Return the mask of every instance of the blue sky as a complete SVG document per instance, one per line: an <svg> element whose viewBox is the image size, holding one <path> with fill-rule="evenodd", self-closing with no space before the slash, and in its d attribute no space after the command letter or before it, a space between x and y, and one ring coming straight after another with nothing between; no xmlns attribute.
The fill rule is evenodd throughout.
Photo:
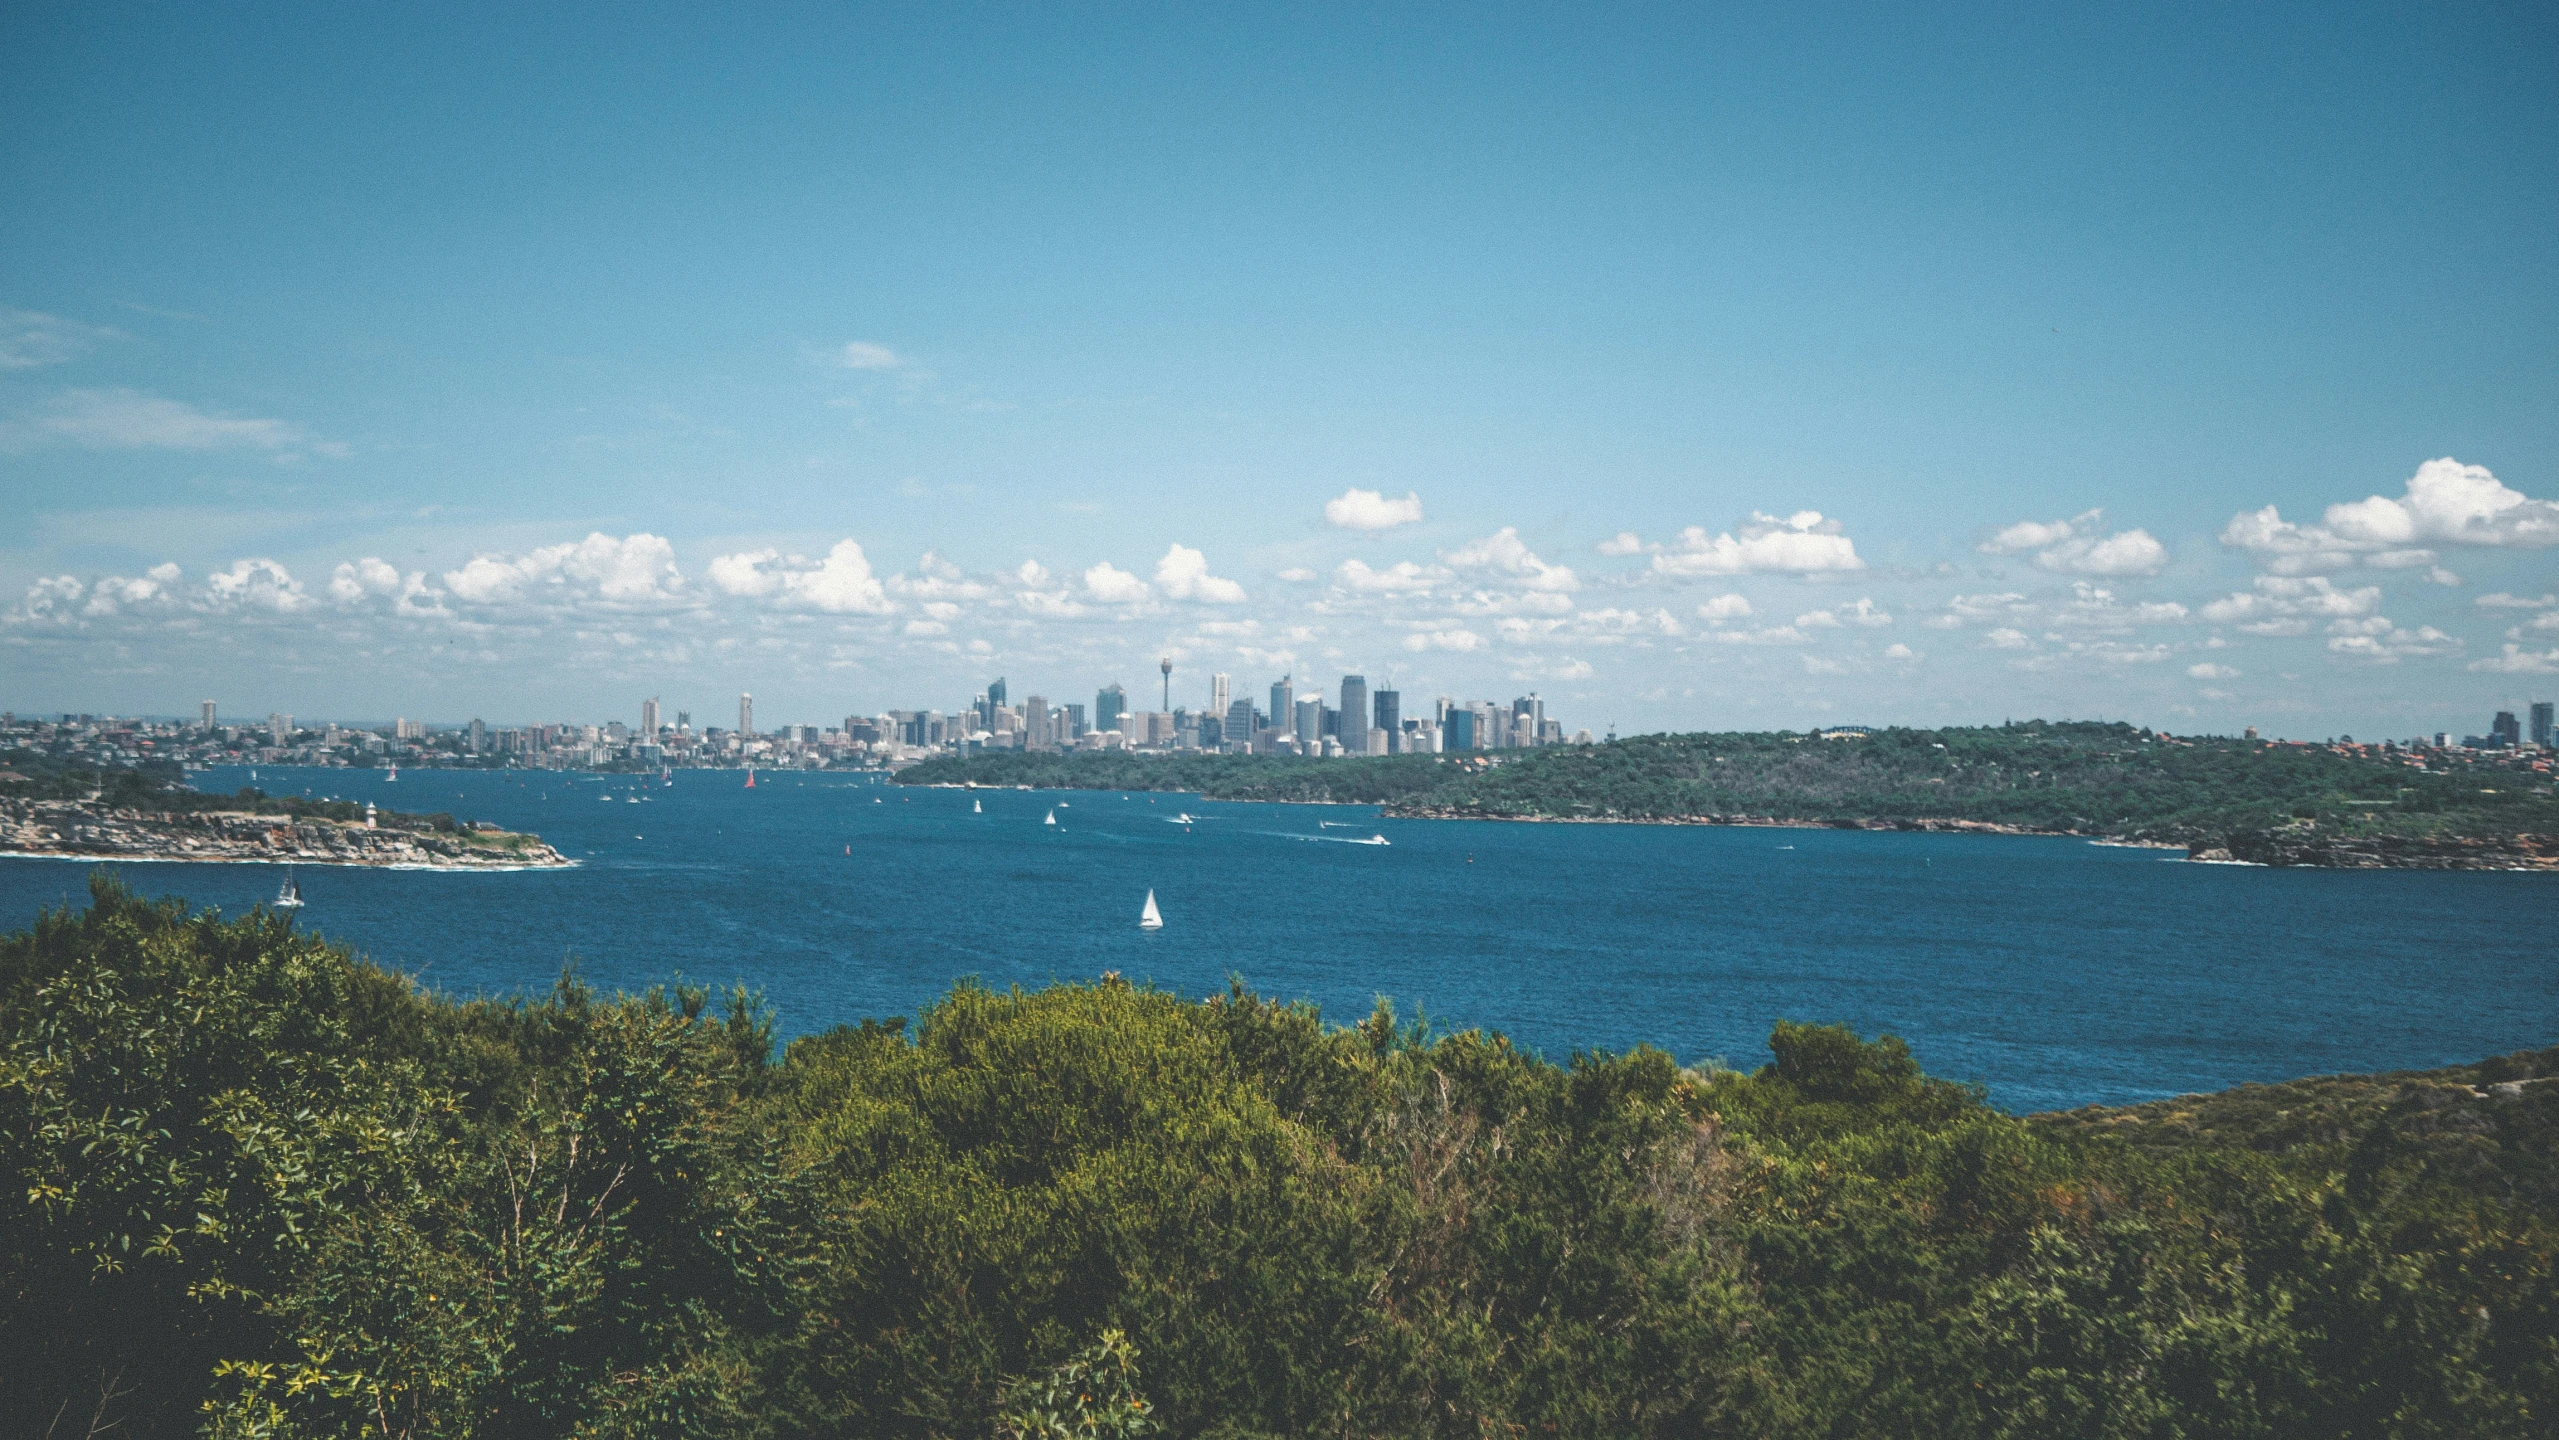
<svg viewBox="0 0 2559 1440"><path fill-rule="evenodd" d="M2547 7L2004 9L1032 9L444 8L14 8L0 24L0 639L0 705L101 710L524 720L624 715L643 695L716 716L747 688L771 721L961 703L991 676L1064 700L1177 659L1176 692L1357 670L1423 695L1540 693L1571 723L1644 729L2080 715L2303 735L2484 729L2488 713L2559 688L2559 85L2559 21Z"/></svg>

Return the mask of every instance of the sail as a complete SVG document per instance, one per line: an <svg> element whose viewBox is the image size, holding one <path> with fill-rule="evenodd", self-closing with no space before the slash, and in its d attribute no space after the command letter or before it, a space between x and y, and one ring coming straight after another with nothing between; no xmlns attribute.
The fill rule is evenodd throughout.
<svg viewBox="0 0 2559 1440"><path fill-rule="evenodd" d="M972 809L974 813L983 814L982 802L973 801Z"/></svg>
<svg viewBox="0 0 2559 1440"><path fill-rule="evenodd" d="M1052 827L1056 826L1057 822L1055 809L1052 808L1047 814L1044 820L1044 825Z"/></svg>
<svg viewBox="0 0 2559 1440"><path fill-rule="evenodd" d="M1161 929L1164 923L1157 905L1154 893L1150 887L1146 896L1139 924L1142 929Z"/></svg>

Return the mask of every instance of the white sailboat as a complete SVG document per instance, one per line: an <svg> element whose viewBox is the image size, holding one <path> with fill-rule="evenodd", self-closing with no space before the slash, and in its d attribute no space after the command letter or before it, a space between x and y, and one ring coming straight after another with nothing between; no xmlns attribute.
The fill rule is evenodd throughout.
<svg viewBox="0 0 2559 1440"><path fill-rule="evenodd" d="M274 903L274 909L298 909L305 903L301 896L290 867Z"/></svg>
<svg viewBox="0 0 2559 1440"><path fill-rule="evenodd" d="M398 768L395 764L387 768L389 769L384 783L396 783L398 779Z"/></svg>
<svg viewBox="0 0 2559 1440"><path fill-rule="evenodd" d="M1048 827L1057 827L1056 811L1053 807L1047 813L1043 823Z"/></svg>
<svg viewBox="0 0 2559 1440"><path fill-rule="evenodd" d="M1147 893L1138 926L1143 930L1160 930L1164 923L1157 905L1154 893L1151 888Z"/></svg>
<svg viewBox="0 0 2559 1440"><path fill-rule="evenodd" d="M978 814L983 814L982 802L973 800L972 805L972 812Z"/></svg>

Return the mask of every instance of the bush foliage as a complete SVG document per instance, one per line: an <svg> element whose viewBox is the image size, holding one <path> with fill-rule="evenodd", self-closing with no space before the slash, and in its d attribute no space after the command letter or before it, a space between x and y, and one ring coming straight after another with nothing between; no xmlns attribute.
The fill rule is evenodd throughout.
<svg viewBox="0 0 2559 1440"><path fill-rule="evenodd" d="M1483 1033L1434 1034L1381 1008L1348 1028L1241 988L1199 1003L1117 980L1000 993L964 982L919 1016L809 1035L773 1057L771 1020L751 996L682 986L604 998L569 978L538 1000L449 1002L262 913L228 920L98 883L91 903L0 941L0 1433L269 1436L1847 1436L2547 1436L2559 1383L2554 1231L2559 1050L2424 1076L2333 1080L2021 1121L1923 1072L1900 1041L1781 1023L1760 1073L1684 1070L1653 1049L1552 1063Z"/></svg>

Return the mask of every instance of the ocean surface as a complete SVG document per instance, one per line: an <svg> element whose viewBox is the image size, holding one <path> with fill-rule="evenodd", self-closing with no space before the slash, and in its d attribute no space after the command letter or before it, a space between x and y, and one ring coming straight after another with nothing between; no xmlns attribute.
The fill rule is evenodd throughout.
<svg viewBox="0 0 2559 1440"><path fill-rule="evenodd" d="M566 963L600 986L636 988L674 976L764 990L788 1035L919 1010L963 976L1002 988L1119 972L1190 997L1223 990L1231 973L1267 995L1313 1001L1340 1024L1365 1017L1379 995L1443 1028L1493 1028L1560 1061L1575 1049L1657 1045L1683 1062L1764 1063L1770 1023L1784 1017L1901 1034L1932 1075L1984 1082L1994 1103L2020 1113L2338 1072L2442 1065L2559 1041L2559 875L2281 870L2188 864L2168 853L2059 839L1758 829L1379 820L1373 808L1237 804L1188 796L912 789L861 776L680 772L673 782L553 773L259 769L259 786L452 814L539 833L580 864L564 872L452 873L301 867L302 925L457 995L545 991ZM273 897L282 874L268 865L126 864L129 884L236 913ZM86 862L0 859L0 925L21 927L43 907L84 900ZM1166 921L1156 933L1135 924L1151 887ZM217 792L252 782L228 768L195 782Z"/></svg>

